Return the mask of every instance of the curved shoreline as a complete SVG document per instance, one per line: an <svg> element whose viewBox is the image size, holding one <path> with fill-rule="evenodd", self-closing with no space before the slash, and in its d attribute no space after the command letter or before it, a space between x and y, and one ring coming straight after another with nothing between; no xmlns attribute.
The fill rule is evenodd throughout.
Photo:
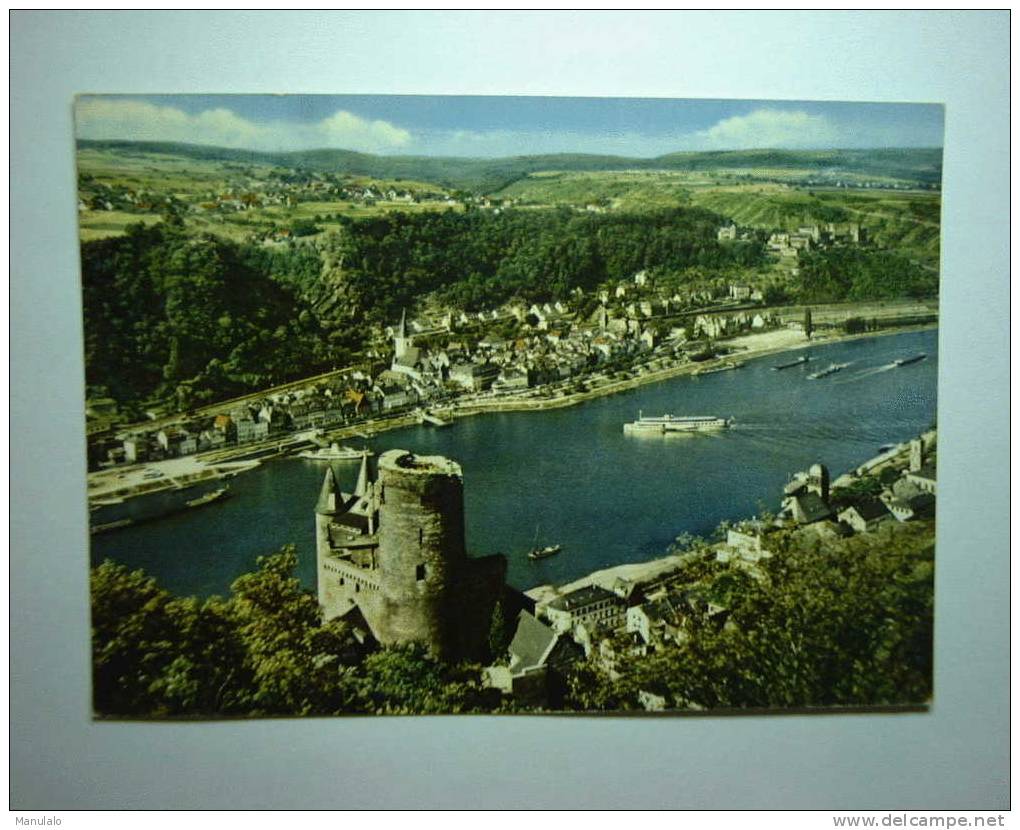
<svg viewBox="0 0 1020 830"><path fill-rule="evenodd" d="M510 399L472 402L454 405L448 408L438 407L436 411L456 418L491 412L540 411L570 407L601 397L686 375L692 375L701 369L720 366L730 359L737 357L745 361L800 349L870 338L889 336L909 332L938 328L938 323L910 326L897 327L882 331L848 335L840 335L758 348L751 346L739 346L740 351L720 356L710 361L692 362L644 373L631 378L601 385L594 388L564 396L529 399ZM722 342L732 344L774 334L776 332L767 332L760 335L751 335ZM404 427L405 422L385 429Z"/></svg>
<svg viewBox="0 0 1020 830"><path fill-rule="evenodd" d="M588 401L694 373L702 369L718 366L736 357L744 361L811 347L939 328L937 323L892 327L885 330L850 335L842 334L806 340L802 332L781 329L747 335L720 342L734 351L708 361L691 362L638 374L637 376L607 383L568 395L525 399L515 398L467 401L432 408L437 414L454 420L481 414L504 412L537 412L576 406ZM382 433L417 425L419 421L414 415L406 412L390 417L358 423L326 432L329 441L343 441L357 438L368 439ZM229 453L221 450L202 456L189 456L193 474L200 475L202 467L210 470L204 477L212 478L215 467L237 465L236 475L259 465L241 468L240 460L260 451L261 445L251 445ZM89 474L89 499L112 495L115 490L118 497L127 500L155 490L168 489L166 481L148 482L139 489L126 482L119 485L109 482L105 488L98 483L110 475L110 471ZM147 466L180 463L183 459L155 463ZM280 445L279 438L264 443L266 447ZM277 455L270 455L261 460L269 460Z"/></svg>

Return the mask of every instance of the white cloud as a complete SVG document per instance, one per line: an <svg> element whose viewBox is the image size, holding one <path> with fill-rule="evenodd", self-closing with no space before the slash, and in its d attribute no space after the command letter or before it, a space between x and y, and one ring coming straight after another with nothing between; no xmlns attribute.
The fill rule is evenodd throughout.
<svg viewBox="0 0 1020 830"><path fill-rule="evenodd" d="M746 115L729 117L718 122L708 129L694 134L694 142L704 149L807 148L818 148L840 146L841 131L825 116L794 110L758 109Z"/></svg>
<svg viewBox="0 0 1020 830"><path fill-rule="evenodd" d="M266 151L330 148L338 148L379 153L405 148L413 139L409 131L382 120L368 120L342 110L318 122L308 123L274 122L259 124L248 120L225 108L218 108L190 114L171 106L160 106L142 101L89 97L78 99L75 112L78 138L90 139L157 141L173 141Z"/></svg>

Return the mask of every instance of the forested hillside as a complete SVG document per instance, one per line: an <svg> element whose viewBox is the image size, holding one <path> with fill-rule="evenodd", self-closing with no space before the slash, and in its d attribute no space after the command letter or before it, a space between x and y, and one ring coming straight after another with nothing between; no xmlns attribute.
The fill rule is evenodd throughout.
<svg viewBox="0 0 1020 830"><path fill-rule="evenodd" d="M628 278L641 269L658 268L675 272L694 267L722 269L755 266L763 261L763 246L756 240L722 246L715 237L721 218L701 209L674 209L641 214L581 214L566 210L407 214L394 213L374 219L348 222L337 244L344 263L344 280L352 300L368 318L393 319L400 309L432 291L453 305L469 309L489 308L516 297L526 301L564 299L575 287L589 292L607 279Z"/></svg>
<svg viewBox="0 0 1020 830"><path fill-rule="evenodd" d="M92 393L107 394L126 404L153 398L171 400L185 408L210 399L261 388L329 366L343 351L330 345L311 311L291 286L311 277L299 269L310 264L299 257L275 256L253 247L232 244L216 237L189 235L178 223L166 222L151 227L131 226L125 236L82 244L86 381Z"/></svg>

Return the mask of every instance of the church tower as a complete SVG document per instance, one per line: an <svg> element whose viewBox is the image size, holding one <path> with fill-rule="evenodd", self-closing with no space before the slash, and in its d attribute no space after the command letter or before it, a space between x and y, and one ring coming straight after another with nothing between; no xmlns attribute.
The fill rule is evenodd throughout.
<svg viewBox="0 0 1020 830"><path fill-rule="evenodd" d="M407 336L406 323L406 309L403 309L400 324L397 333L394 337L394 360L397 361L406 356L413 345L413 337Z"/></svg>

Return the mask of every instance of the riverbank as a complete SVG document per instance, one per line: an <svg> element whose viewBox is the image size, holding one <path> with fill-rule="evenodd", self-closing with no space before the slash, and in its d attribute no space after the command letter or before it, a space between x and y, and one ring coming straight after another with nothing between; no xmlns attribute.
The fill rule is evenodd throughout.
<svg viewBox="0 0 1020 830"><path fill-rule="evenodd" d="M640 562L628 563L597 570L562 585L543 583L523 592L539 606L546 605L558 597L584 587L595 585L611 592L619 581L648 584L668 575L683 563L686 553L676 553ZM833 490L850 486L859 475L874 475L886 467L905 466L910 451L908 442L903 442L885 452L875 456L836 478L832 483ZM937 432L931 429L920 436L927 446L935 447ZM721 542L711 546L718 550L725 549L725 544Z"/></svg>
<svg viewBox="0 0 1020 830"><path fill-rule="evenodd" d="M241 461L209 463L192 455L151 464L94 472L88 476L87 495L90 506L95 507L116 504L138 496L174 490L183 490L209 481L230 478L259 466L260 461Z"/></svg>
<svg viewBox="0 0 1020 830"><path fill-rule="evenodd" d="M639 372L633 377L600 383L590 377L585 381L591 385L583 391L549 397L513 397L494 399L472 399L434 408L435 413L447 420L494 412L541 411L571 407L601 397L616 394L722 365L736 357L743 361L794 350L854 340L895 335L906 332L937 328L937 323L899 327L853 335L823 333L808 341L800 330L780 329L745 335L721 342L730 352L710 361L692 362ZM90 503L108 499L123 500L160 491L176 489L255 468L262 461L290 453L306 446L292 437L275 439L256 445L232 448L127 468L123 467L90 473L88 477L88 496ZM419 418L411 412L389 417L383 417L331 430L323 437L330 442L371 439L374 435L419 424ZM145 478L153 470L160 472L159 477Z"/></svg>
<svg viewBox="0 0 1020 830"><path fill-rule="evenodd" d="M788 329L776 330L747 335L721 342L733 352L708 361L692 362L640 373L634 377L598 385L575 393L549 398L516 398L460 403L451 408L438 411L458 417L488 412L539 411L573 406L589 400L630 390L646 385L722 366L737 356L743 361L810 347L937 328L937 323L890 328L882 331L857 334L820 335L807 340L802 332Z"/></svg>

